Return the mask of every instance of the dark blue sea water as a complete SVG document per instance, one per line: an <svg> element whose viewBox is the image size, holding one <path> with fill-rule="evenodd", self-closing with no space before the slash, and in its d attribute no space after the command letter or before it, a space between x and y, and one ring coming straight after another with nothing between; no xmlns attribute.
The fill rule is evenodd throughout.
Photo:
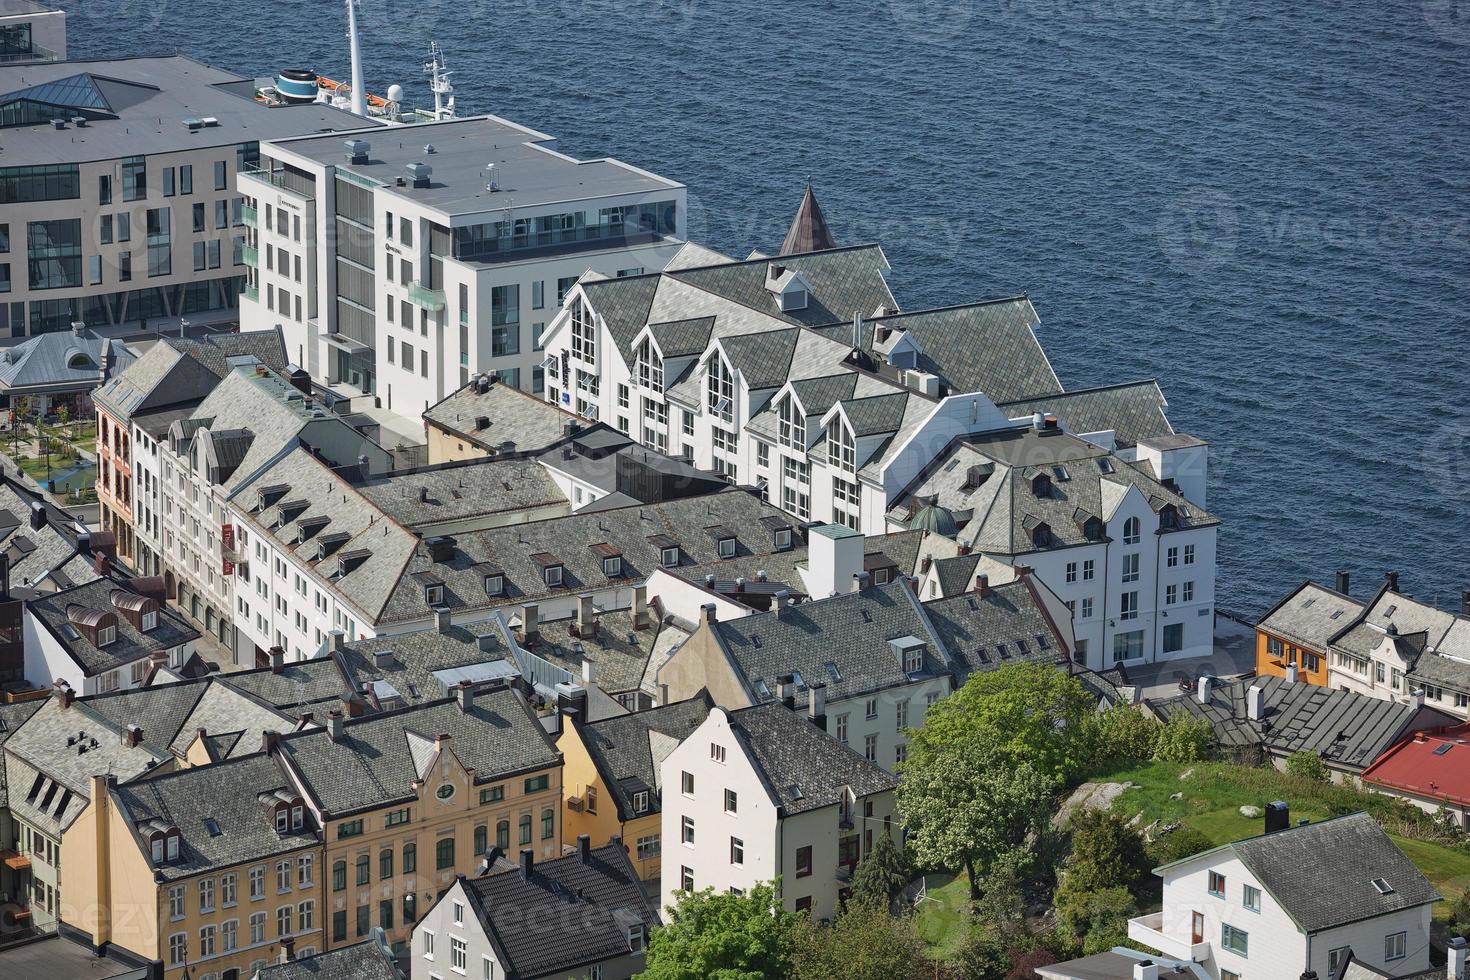
<svg viewBox="0 0 1470 980"><path fill-rule="evenodd" d="M1470 407L1470 174L1470 3L1465 0L1079 0L642 0L362 0L369 87L380 92L395 81L424 96L418 64L431 38L442 42L453 64L462 113L493 111L559 136L569 153L609 153L689 183L694 238L734 254L777 243L809 174L841 241L880 240L894 267L894 292L908 309L1029 291L1043 319L1042 339L1068 387L1155 376L1165 388L1175 425L1213 443L1211 507L1228 521L1221 539L1221 604L1257 613L1299 580L1350 568L1361 593L1389 567L1402 570L1404 589L1448 605L1470 584ZM251 75L293 65L346 75L341 3L199 0L67 0L76 55L181 51Z"/></svg>

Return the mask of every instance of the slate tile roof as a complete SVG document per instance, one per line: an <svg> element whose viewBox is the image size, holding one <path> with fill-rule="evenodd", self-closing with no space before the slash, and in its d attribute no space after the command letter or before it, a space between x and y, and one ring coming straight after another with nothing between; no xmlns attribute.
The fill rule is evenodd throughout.
<svg viewBox="0 0 1470 980"><path fill-rule="evenodd" d="M9 704L0 704L0 749L7 739L45 703L41 698ZM8 787L4 765L0 763L0 808L8 807Z"/></svg>
<svg viewBox="0 0 1470 980"><path fill-rule="evenodd" d="M846 788L859 798L893 790L898 784L897 776L866 760L861 754L827 734L807 718L777 701L728 712L731 731L738 737L774 799L782 818L841 803Z"/></svg>
<svg viewBox="0 0 1470 980"><path fill-rule="evenodd" d="M1321 652L1327 651L1329 639L1347 628L1365 609L1364 603L1314 583L1306 582L1262 618L1257 627L1304 647Z"/></svg>
<svg viewBox="0 0 1470 980"><path fill-rule="evenodd" d="M511 652L503 642L496 622L492 620L467 624L452 624L447 630L427 629L346 643L342 649L328 655L340 665L340 672L347 680L343 690L361 690L367 685L379 700L397 698L404 706L442 699L452 694L453 680L447 685L444 678L457 678L467 668L487 664L507 664L507 670L515 667Z"/></svg>
<svg viewBox="0 0 1470 980"><path fill-rule="evenodd" d="M135 827L152 819L178 828L181 836L179 858L154 867L166 882L189 877L200 873L286 854L317 845L316 827L310 825L296 832L278 833L271 813L256 798L280 789L296 795L288 778L271 756L259 752L236 759L187 769L117 786L113 791L125 818ZM146 842L140 837L138 844L147 858Z"/></svg>
<svg viewBox="0 0 1470 980"><path fill-rule="evenodd" d="M795 697L798 707L806 704L809 684L825 683L828 703L906 684L913 679L889 645L890 640L913 636L928 644L922 671L913 677L949 673L954 666L904 579L885 585L794 605L776 612L755 614L731 621L716 621L712 633L738 670L753 699L761 699L757 682L762 681L770 697L777 695L777 677L798 671L803 681Z"/></svg>
<svg viewBox="0 0 1470 980"><path fill-rule="evenodd" d="M1064 639L1025 581L1018 580L990 588L984 597L972 589L924 603L925 612L952 659L964 675L994 670L1006 665L1023 662L1057 665L1066 665L1070 656Z"/></svg>
<svg viewBox="0 0 1470 980"><path fill-rule="evenodd" d="M1319 753L1329 765L1360 772L1410 730L1454 724L1454 718L1435 710L1396 703L1341 689L1331 689L1304 683L1290 683L1278 677L1213 685L1209 704L1203 704L1193 695L1146 702L1163 720L1178 714L1210 721L1217 741L1226 748L1262 745L1275 754L1285 756L1304 750ZM1246 702L1247 690L1254 684L1264 689L1264 723L1249 720Z"/></svg>
<svg viewBox="0 0 1470 980"><path fill-rule="evenodd" d="M0 352L0 389L15 398L30 393L85 391L93 389L131 364L135 358L133 351L119 341L102 337L84 328L79 334L76 330L41 334L24 340Z"/></svg>
<svg viewBox="0 0 1470 980"><path fill-rule="evenodd" d="M135 595L122 584L110 578L97 578L90 582L55 593L40 596L27 603L27 612L38 620L54 639L90 677L193 641L200 634L180 616L164 606L157 608L157 625L146 633L135 627L113 604L114 593L124 596ZM87 633L72 626L69 616L72 607L116 615L115 641L100 648L90 640Z"/></svg>
<svg viewBox="0 0 1470 980"><path fill-rule="evenodd" d="M692 733L707 717L714 700L702 691L693 698L641 711L580 725L579 730L583 742L617 807L618 820L625 821L661 811L660 765L669 752ZM632 794L638 791L648 791L648 808L640 813L633 808Z"/></svg>
<svg viewBox="0 0 1470 980"><path fill-rule="evenodd" d="M445 580L443 605L453 610L479 609L619 586L631 586L660 568L660 548L649 540L663 534L679 544L682 564L695 565L719 561L718 546L707 531L716 525L736 529L736 559L775 552L773 536L760 522L765 516L785 519L782 513L745 489L731 488L704 496L586 513L516 525L454 534L455 551L447 562L433 562L425 546L415 548L375 621L390 622L426 616L429 611L423 589L412 580L412 573L429 570ZM622 554L622 575L610 579L588 544L599 542L614 544ZM486 595L482 563L496 565L504 574L504 594L495 596ZM548 586L543 565L532 557L547 554L563 565L561 584ZM374 582L374 600L380 587Z"/></svg>
<svg viewBox="0 0 1470 980"><path fill-rule="evenodd" d="M287 365L284 343L279 327L267 330L213 335L195 339L165 337L153 344L124 370L94 392L93 399L115 417L125 420L144 414L151 415L173 406L198 404L230 370L226 359L233 357L253 357L274 370L283 371Z"/></svg>
<svg viewBox="0 0 1470 980"><path fill-rule="evenodd" d="M0 475L0 547L10 560L10 582L13 593L24 597L46 584L59 588L88 582L98 577L89 559L77 561L79 533L71 516L5 475ZM30 525L34 503L40 503L46 520L39 530Z"/></svg>
<svg viewBox="0 0 1470 980"><path fill-rule="evenodd" d="M539 451L557 443L564 437L566 422L577 419L574 415L540 397L506 384L494 382L482 393L476 378L426 410L422 415L428 424L452 434L481 449L499 451L505 443L513 443L517 453ZM488 421L487 428L481 429L477 424L482 417Z"/></svg>
<svg viewBox="0 0 1470 980"><path fill-rule="evenodd" d="M607 694L615 695L638 690L662 627L661 623L655 622L652 629L635 631L631 613L626 610L604 612L595 616L597 631L592 637L575 636L575 618L539 622L539 641L532 651L581 679L584 660L593 666L593 683Z"/></svg>
<svg viewBox="0 0 1470 980"><path fill-rule="evenodd" d="M283 736L279 742L284 757L311 788L325 811L337 818L394 801L414 798L413 782L420 777L415 746L432 745L436 736L444 732L452 736L451 748L464 766L474 769L477 784L562 764L559 754L520 696L509 688L477 694L468 713L454 700L429 702L400 710L345 720L341 740L333 741L325 730L315 729Z"/></svg>
<svg viewBox="0 0 1470 980"><path fill-rule="evenodd" d="M1224 846L1241 861L1303 931L1313 933L1432 903L1443 897L1369 814L1360 812L1278 831ZM1385 895L1372 883L1381 878L1393 889Z"/></svg>
<svg viewBox="0 0 1470 980"><path fill-rule="evenodd" d="M1050 529L1052 547L1086 543L1085 522L1089 516L1109 521L1129 489L1134 488L1157 510L1170 504L1178 515L1178 530L1215 526L1220 521L1139 468L1093 444L1055 429L1044 433L1027 427L957 440L946 452L939 454L890 509L890 520L903 521L916 514L921 501L931 501L951 514L958 529L957 541L989 554L1020 555L1037 549L1032 532L1041 523ZM1049 488L1044 496L1033 491L1033 477L1039 473L1049 477ZM984 479L975 487L968 476L977 467Z"/></svg>
<svg viewBox="0 0 1470 980"><path fill-rule="evenodd" d="M1151 379L1049 394L999 403L998 407L1012 418L1041 413L1055 415L1064 429L1075 434L1113 431L1116 445L1121 448L1133 446L1144 440L1175 433L1165 413L1167 403L1156 381Z"/></svg>
<svg viewBox="0 0 1470 980"><path fill-rule="evenodd" d="M291 962L273 964L260 969L250 980L405 980L397 967L391 949L374 937L352 945L308 956L299 956Z"/></svg>
<svg viewBox="0 0 1470 980"><path fill-rule="evenodd" d="M645 897L620 840L592 850L585 865L576 854L537 863L528 877L502 863L483 877L461 880L471 907L508 976L529 978L556 975L582 975L590 965L629 955L628 927L641 922L645 936L660 924L657 912Z"/></svg>
<svg viewBox="0 0 1470 980"><path fill-rule="evenodd" d="M875 317L866 323L875 333L883 328L906 330L921 346L917 369L939 376L953 392L982 392L996 403L1029 397L1056 395L1063 389L1033 331L1039 319L1029 299L1023 296L978 303Z"/></svg>
<svg viewBox="0 0 1470 980"><path fill-rule="evenodd" d="M481 459L436 465L413 470L397 471L354 483L356 491L384 515L411 529L420 530L437 524L490 519L495 515L551 507L565 507L568 512L571 505L545 468L529 460L505 460Z"/></svg>

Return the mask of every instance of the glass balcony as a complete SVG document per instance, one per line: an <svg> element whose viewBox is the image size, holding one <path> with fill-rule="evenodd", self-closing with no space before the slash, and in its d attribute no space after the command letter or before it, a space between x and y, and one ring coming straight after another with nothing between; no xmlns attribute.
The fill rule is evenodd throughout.
<svg viewBox="0 0 1470 980"><path fill-rule="evenodd" d="M241 248L242 261L247 265L254 266L259 266L259 261L258 252L256 248L245 243Z"/></svg>
<svg viewBox="0 0 1470 980"><path fill-rule="evenodd" d="M431 289L415 281L409 287L408 291L410 302L425 309L435 312L443 310L446 305L445 292L441 289Z"/></svg>
<svg viewBox="0 0 1470 980"><path fill-rule="evenodd" d="M254 207L247 205L241 205L241 220L244 225L251 228L258 228L257 212Z"/></svg>
<svg viewBox="0 0 1470 980"><path fill-rule="evenodd" d="M247 284L242 291L244 297L254 302L259 302L259 297L258 286L251 284Z"/></svg>

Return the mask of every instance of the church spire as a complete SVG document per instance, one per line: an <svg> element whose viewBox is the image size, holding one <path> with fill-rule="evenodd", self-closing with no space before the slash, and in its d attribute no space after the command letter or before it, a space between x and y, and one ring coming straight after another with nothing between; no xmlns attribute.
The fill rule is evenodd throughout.
<svg viewBox="0 0 1470 980"><path fill-rule="evenodd" d="M809 177L803 197L779 251L779 255L791 255L828 249L837 247L821 209L815 198Z"/></svg>

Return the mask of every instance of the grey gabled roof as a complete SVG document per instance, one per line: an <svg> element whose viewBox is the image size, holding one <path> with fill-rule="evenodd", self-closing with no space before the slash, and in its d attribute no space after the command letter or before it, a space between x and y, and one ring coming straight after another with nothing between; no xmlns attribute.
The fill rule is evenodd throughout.
<svg viewBox="0 0 1470 980"><path fill-rule="evenodd" d="M690 699L585 724L579 726L583 744L612 796L620 820L627 821L639 816L661 812L659 765L669 749L686 739L707 717L714 700L702 691ZM632 808L632 793L641 790L649 792L649 807L640 813Z"/></svg>
<svg viewBox="0 0 1470 980"><path fill-rule="evenodd" d="M1265 615L1257 624L1258 628L1304 647L1324 653L1331 638L1353 622L1364 610L1365 604L1312 582L1305 582Z"/></svg>
<svg viewBox="0 0 1470 980"><path fill-rule="evenodd" d="M1442 896L1369 814L1358 812L1237 842L1227 845L1302 930L1310 934L1438 901ZM1381 878L1392 890L1384 895L1372 883Z"/></svg>
<svg viewBox="0 0 1470 980"><path fill-rule="evenodd" d="M279 327L267 330L211 335L196 339L163 337L94 393L93 399L117 418L125 420L135 415L153 413L172 406L195 403L204 398L229 371L227 358L251 356L278 372L286 367L284 342Z"/></svg>
<svg viewBox="0 0 1470 980"><path fill-rule="evenodd" d="M403 975L398 969L391 948L375 937L355 944L308 956L299 956L290 962L273 964L259 969L250 980L403 980Z"/></svg>
<svg viewBox="0 0 1470 980"><path fill-rule="evenodd" d="M542 450L561 442L566 433L566 423L577 417L553 403L508 384L493 382L485 392L479 391L476 379L426 410L422 415L427 423L483 449L499 451L508 443L514 444L511 452L524 453ZM477 423L482 417L488 424L483 430Z"/></svg>
<svg viewBox="0 0 1470 980"><path fill-rule="evenodd" d="M48 582L58 588L88 582L98 577L94 567L79 551L79 534L72 516L6 475L0 474L0 547L10 560L10 582L12 590L24 595ZM34 505L38 503L45 518L42 528L33 528L30 523Z"/></svg>
<svg viewBox="0 0 1470 980"><path fill-rule="evenodd" d="M34 714L45 704L44 699L32 699L32 700L0 705L0 746ZM8 808L8 791L3 760L0 760L0 808Z"/></svg>
<svg viewBox="0 0 1470 980"><path fill-rule="evenodd" d="M778 388L786 381L793 353L795 352L800 332L795 328L720 338L719 343L733 368L741 373L750 389L755 390Z"/></svg>
<svg viewBox="0 0 1470 980"><path fill-rule="evenodd" d="M667 321L650 324L649 329L664 359L700 355L706 347L716 318L712 316L703 316L683 320Z"/></svg>
<svg viewBox="0 0 1470 980"><path fill-rule="evenodd" d="M1277 755L1289 755L1301 750L1316 752L1331 766L1359 772L1412 729L1439 727L1455 723L1456 719L1435 710L1387 701L1358 693L1269 677L1212 686L1210 704L1202 704L1194 694L1147 703L1164 719L1180 714L1210 721L1217 741L1226 748L1261 745ZM1249 720L1246 703L1247 691L1253 685L1262 687L1264 696L1263 722Z"/></svg>
<svg viewBox="0 0 1470 980"><path fill-rule="evenodd" d="M921 675L946 674L953 668L906 581L901 578L884 585L789 606L776 612L757 614L730 621L716 621L713 632L755 698L757 680L761 680L772 697L777 694L777 677L799 671L803 684L796 696L798 706L806 703L808 685L825 683L828 703L905 684L912 679L888 641L913 635L928 645Z"/></svg>
<svg viewBox="0 0 1470 980"><path fill-rule="evenodd" d="M650 309L662 278L662 273L652 273L640 276L602 279L589 279L581 284L588 301L603 320L614 342L627 361L631 363L630 351L633 340L647 323Z"/></svg>
<svg viewBox="0 0 1470 980"><path fill-rule="evenodd" d="M308 826L296 832L279 833L270 814L257 796L279 790L295 794L287 777L272 757L261 752L236 759L186 769L118 786L113 791L122 814L133 826L152 820L179 828L181 838L179 858L154 867L164 880L172 880L315 846L318 840L314 827ZM146 843L140 837L139 846L148 859Z"/></svg>
<svg viewBox="0 0 1470 980"><path fill-rule="evenodd" d="M641 922L645 936L661 923L657 913L644 894L621 841L614 839L611 843L591 850L586 863L576 854L536 863L528 876L503 862L484 877L461 880L465 893L507 976L521 978L585 974L587 966L629 956L628 928ZM555 929L550 923L572 923ZM545 928L532 928L537 923L547 924Z"/></svg>
<svg viewBox="0 0 1470 980"><path fill-rule="evenodd" d="M998 407L1010 417L1014 418L1039 412L1053 414L1065 430L1075 434L1112 431L1118 447L1131 447L1144 440L1173 434L1173 429L1165 414L1166 402L1157 382L1151 379L1071 391L1000 403Z"/></svg>
<svg viewBox="0 0 1470 980"><path fill-rule="evenodd" d="M145 633L138 629L114 606L113 596L130 597L136 595L123 583L110 579L98 578L88 583L58 592L39 596L27 603L27 611L42 622L55 641L90 677L157 653L161 654L197 638L200 634L177 614L165 606L157 606L157 626ZM69 618L72 607L116 615L115 641L105 647L97 647L84 632L72 627Z"/></svg>
<svg viewBox="0 0 1470 980"><path fill-rule="evenodd" d="M84 328L80 333L76 331L45 333L22 341L0 353L0 390L16 396L30 392L91 390L122 371L136 358L133 352L120 341L102 337Z"/></svg>
<svg viewBox="0 0 1470 980"><path fill-rule="evenodd" d="M629 610L610 610L594 616L595 633L579 635L575 618L539 622L539 641L533 651L572 673L574 677L582 678L584 664L590 664L593 671L593 684L607 694L616 695L638 690L664 623L656 621L651 629L636 630Z"/></svg>
<svg viewBox="0 0 1470 980"><path fill-rule="evenodd" d="M845 789L858 798L895 789L899 779L827 733L805 716L777 701L728 712L730 729L740 741L775 800L781 816L789 816L841 803Z"/></svg>
<svg viewBox="0 0 1470 980"><path fill-rule="evenodd" d="M415 799L414 782L420 778L415 744L432 743L439 733L451 735L451 749L466 767L475 770L475 783L485 783L520 773L561 765L561 757L520 696L509 688L477 694L467 712L454 699L434 702L345 721L341 740L333 741L325 730L315 729L281 737L280 750L333 818L401 799Z"/></svg>
<svg viewBox="0 0 1470 980"><path fill-rule="evenodd" d="M983 597L978 592L964 589L924 604L925 612L955 664L965 674L990 671L1013 663L1065 664L1070 656L1063 638L1026 581L1019 580L990 588Z"/></svg>
<svg viewBox="0 0 1470 980"><path fill-rule="evenodd" d="M1024 296L873 318L867 325L876 330L883 327L906 330L918 343L922 351L917 362L918 369L938 376L955 392L981 392L995 402L1061 393L1062 387L1032 329L1039 319L1029 299Z"/></svg>

